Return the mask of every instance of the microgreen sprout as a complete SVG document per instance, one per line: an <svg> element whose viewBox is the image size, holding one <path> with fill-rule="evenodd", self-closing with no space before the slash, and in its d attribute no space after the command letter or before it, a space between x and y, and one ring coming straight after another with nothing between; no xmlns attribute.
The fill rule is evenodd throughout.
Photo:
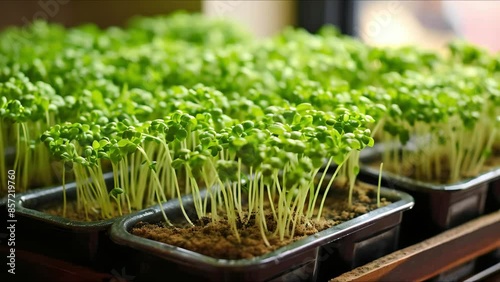
<svg viewBox="0 0 500 282"><path fill-rule="evenodd" d="M495 150L500 151L500 114L499 57L462 41L450 44L448 57L412 46L397 48L371 47L327 25L314 35L302 29L287 28L273 37L257 40L233 23L178 12L170 17L136 18L123 28L101 29L94 25L68 28L38 21L26 29L31 40L15 40L22 31L13 27L0 34L0 154L5 155L9 147L15 148L14 160L0 159L0 180L5 184L8 167L13 166L22 178L19 187L24 190L31 186L54 184L49 162L62 162L63 217L67 210L66 183L71 176L77 187L77 208L89 218L90 213L98 213L101 218L110 218L171 200L179 201L187 224L195 224L183 207L182 196L189 193L193 198L197 218L209 217L212 221L227 220L235 237L241 240L239 226L253 222L259 227L262 239L268 246L273 235L281 240L293 237L299 221L321 219L330 192L339 186L348 189L348 204L353 204L361 151L376 141L397 144L382 153L376 205L380 206L380 187L383 168L397 172L410 171L412 177L422 180L451 182L480 173ZM113 174L112 184L107 187L105 174ZM270 216L276 223L275 229L267 223ZM164 212L165 222L171 223Z"/></svg>
<svg viewBox="0 0 500 282"><path fill-rule="evenodd" d="M496 121L498 116L498 83L492 79L479 79L485 70L473 67L468 67L458 71L448 70L437 73L432 77L410 72L403 75L397 75L393 74L386 76L387 90L392 97L386 106L388 110L384 120L384 140L389 143L401 144L383 152L383 161L387 164L387 168L396 172L413 171L410 176L420 180L444 183L455 182L463 178L473 177L481 172L485 162L491 154L498 128ZM400 154L401 146L406 147ZM458 81L455 85L451 81Z"/></svg>

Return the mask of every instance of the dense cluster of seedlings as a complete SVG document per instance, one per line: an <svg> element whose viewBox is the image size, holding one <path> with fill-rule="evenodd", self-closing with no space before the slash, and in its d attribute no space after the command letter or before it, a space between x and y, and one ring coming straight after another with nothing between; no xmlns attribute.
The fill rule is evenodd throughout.
<svg viewBox="0 0 500 282"><path fill-rule="evenodd" d="M368 46L353 38L342 36L333 27L325 27L316 34L290 28L271 38L257 39L233 23L190 14L179 13L165 17L136 18L127 27L102 29L92 25L69 28L37 21L25 30L10 28L0 33L0 154L7 156L10 148L14 148L14 157L0 159L0 181L5 182L7 167L13 166L21 177L20 190L59 183L65 185L68 173L76 181L78 189L78 208L87 213L98 210L103 218L108 218L125 213L189 194L194 196L198 217L208 216L217 221L223 211L237 235L236 221L248 221L248 214L255 214L265 241L267 229L263 216L266 202L271 203L272 215L278 221L277 234L280 238L292 236L298 217L321 217L324 200L335 179L344 178L352 194L359 169L359 152L375 142L389 142L397 145L385 151L382 161L391 170L405 169L414 171L413 177L424 180L451 182L478 174L494 150L500 146L500 92L499 83L500 57L463 42L453 42L444 55L412 47L396 48L380 48ZM106 187L105 176L108 171L113 173L113 187ZM58 180L51 162L63 163ZM209 189L208 198L201 198L200 189ZM327 171L333 171L333 177L325 178ZM400 152L401 145L411 149Z"/></svg>

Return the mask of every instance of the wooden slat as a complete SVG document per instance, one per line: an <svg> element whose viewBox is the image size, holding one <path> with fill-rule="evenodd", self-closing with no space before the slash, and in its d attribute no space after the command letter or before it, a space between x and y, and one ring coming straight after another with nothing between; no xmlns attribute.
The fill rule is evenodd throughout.
<svg viewBox="0 0 500 282"><path fill-rule="evenodd" d="M330 282L359 281L422 281L433 277L443 272L458 266L480 256L488 253L500 247L500 211L483 216L457 227L444 232L436 236L383 257L330 280Z"/></svg>

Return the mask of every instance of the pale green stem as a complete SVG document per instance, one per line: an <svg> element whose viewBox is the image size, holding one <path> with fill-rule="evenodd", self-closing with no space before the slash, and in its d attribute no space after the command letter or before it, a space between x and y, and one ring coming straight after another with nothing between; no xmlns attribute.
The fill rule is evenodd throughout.
<svg viewBox="0 0 500 282"><path fill-rule="evenodd" d="M66 217L67 205L66 185L65 178L65 173L66 175L65 168L65 163L63 160L62 171L62 179L63 197L63 217Z"/></svg>
<svg viewBox="0 0 500 282"><path fill-rule="evenodd" d="M329 191L339 171L345 162L349 157L348 155L345 160L340 164L338 166L328 184L324 192L320 206L318 211L317 220L320 220L324 204L325 201ZM316 203L316 198L315 201Z"/></svg>
<svg viewBox="0 0 500 282"><path fill-rule="evenodd" d="M259 208L259 212L257 217L257 221L258 223L261 236L266 246L270 247L270 244L267 238L266 232L268 231L264 212L264 193L263 188L264 190L263 176L264 175L260 174L261 178L259 188L260 186L259 193L259 200L258 204Z"/></svg>
<svg viewBox="0 0 500 282"><path fill-rule="evenodd" d="M178 199L180 203L181 210L185 218L189 224L194 225L189 218L185 211L178 186L178 182L176 187L179 192L178 197L179 195ZM161 189L161 184L156 173L153 169L149 169L149 170L153 177L153 179L156 183L156 188L152 188L156 191L157 191L157 189ZM150 161L148 156L142 147L137 147L137 150L142 154L148 165L152 163ZM163 208L160 208L161 211L166 223L170 225L172 225L171 224L167 217ZM160 194L161 193L155 193L157 198L157 203L162 207L161 203Z"/></svg>

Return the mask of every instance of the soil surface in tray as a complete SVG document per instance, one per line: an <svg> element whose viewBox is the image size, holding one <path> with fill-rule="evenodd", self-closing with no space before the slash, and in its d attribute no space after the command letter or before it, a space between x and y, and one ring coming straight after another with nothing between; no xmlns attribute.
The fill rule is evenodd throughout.
<svg viewBox="0 0 500 282"><path fill-rule="evenodd" d="M110 219L102 217L100 209L92 208L88 208L87 213L87 217L83 208L79 209L76 202L72 201L67 203L66 212L65 218L77 221L88 222L92 222L96 221ZM61 205L59 206L52 207L40 210L48 214L63 217L63 206ZM120 215L116 204L113 204L113 216L109 218L119 217ZM128 214L128 210L126 207L122 207L122 214Z"/></svg>
<svg viewBox="0 0 500 282"><path fill-rule="evenodd" d="M163 223L152 223L140 222L131 230L132 234L187 249L216 258L233 259L251 258L265 254L306 236L311 235L335 225L354 218L377 208L376 199L376 190L371 186L359 182L353 193L353 205L349 206L347 202L347 188L337 188L331 190L325 204L321 220L301 220L297 227L293 238L289 238L281 241L276 236L268 235L269 247L264 243L259 229L252 218L247 224L239 222L238 226L241 242L237 241L236 237L232 234L229 224L224 220L213 222L206 218L196 221L194 226L168 226ZM270 211L266 217L269 234L275 230L276 224ZM390 204L385 198L381 198L381 206Z"/></svg>

